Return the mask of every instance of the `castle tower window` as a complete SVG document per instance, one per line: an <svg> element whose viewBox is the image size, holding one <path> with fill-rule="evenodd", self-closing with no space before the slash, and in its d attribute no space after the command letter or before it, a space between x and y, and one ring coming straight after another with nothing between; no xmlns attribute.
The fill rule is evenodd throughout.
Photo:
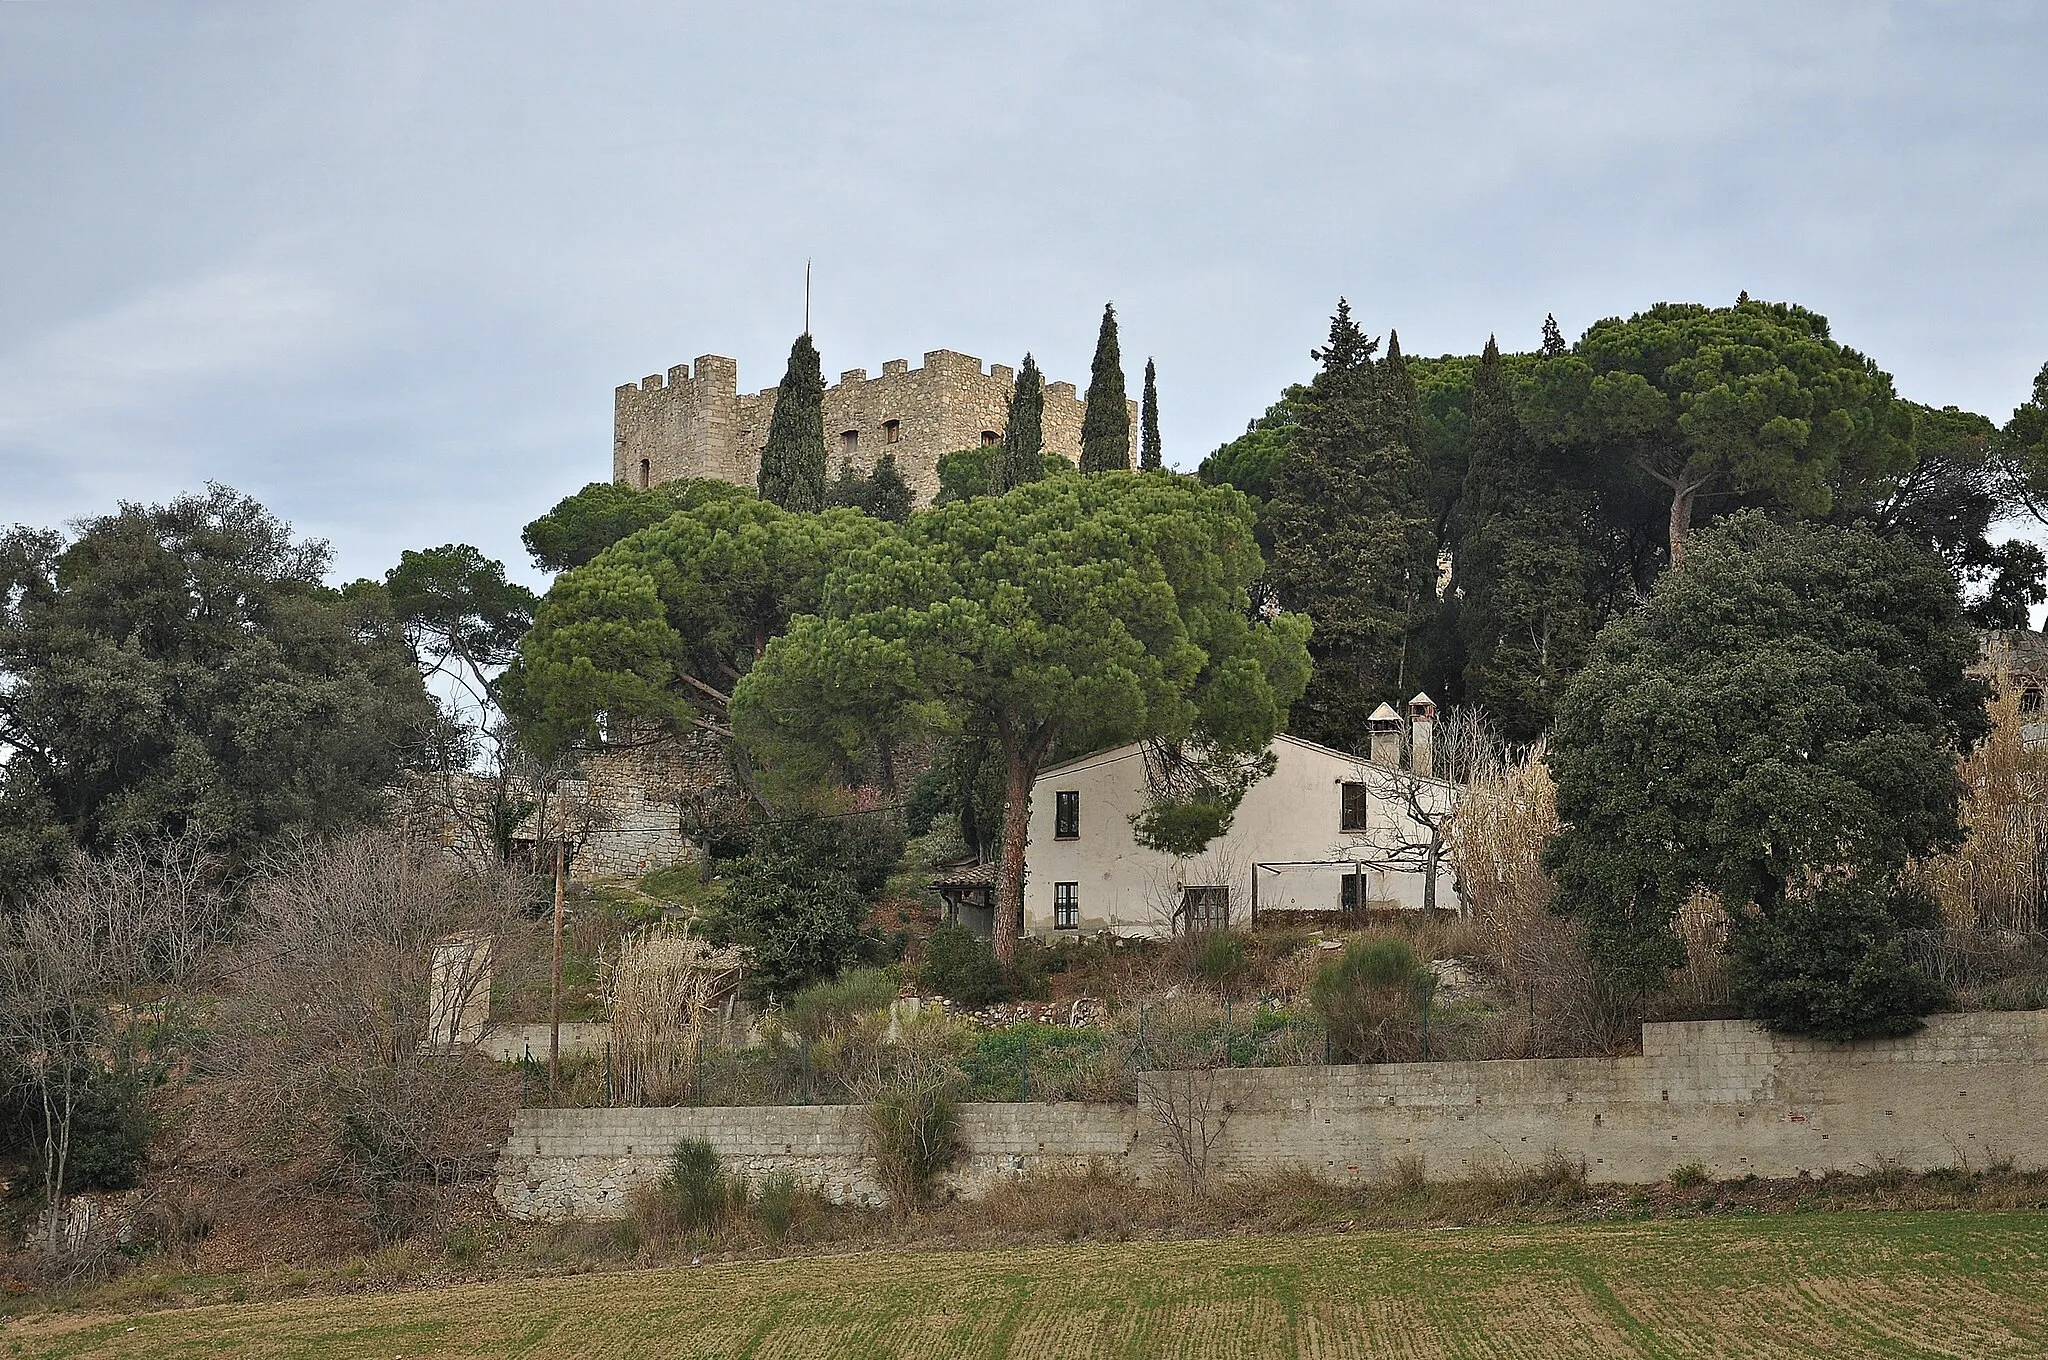
<svg viewBox="0 0 2048 1360"><path fill-rule="evenodd" d="M858 430L848 430L839 434L842 456L850 458L857 453L859 441Z"/></svg>
<svg viewBox="0 0 2048 1360"><path fill-rule="evenodd" d="M651 476L651 460L642 458L639 462L639 488L643 490L649 489Z"/></svg>
<svg viewBox="0 0 2048 1360"><path fill-rule="evenodd" d="M886 444L894 444L900 441L901 435L901 422L897 420L890 420L883 423L884 440Z"/></svg>
<svg viewBox="0 0 2048 1360"><path fill-rule="evenodd" d="M992 446L1000 442L1001 436L993 431L985 430L980 433L982 446Z"/></svg>
<svg viewBox="0 0 2048 1360"><path fill-rule="evenodd" d="M2021 690L2019 710L2024 714L2035 714L2043 711L2043 689L2036 685L2028 685Z"/></svg>

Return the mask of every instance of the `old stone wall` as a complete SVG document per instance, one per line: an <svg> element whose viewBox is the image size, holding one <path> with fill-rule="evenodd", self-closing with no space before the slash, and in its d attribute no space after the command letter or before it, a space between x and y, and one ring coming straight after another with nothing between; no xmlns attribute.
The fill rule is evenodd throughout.
<svg viewBox="0 0 2048 1360"><path fill-rule="evenodd" d="M1892 1162L1914 1167L2048 1164L2048 1011L1938 1016L1914 1037L1840 1045L1774 1038L1738 1021L1645 1025L1642 1057L1268 1069L1150 1075L1142 1081L1140 1105L988 1104L963 1107L963 1159L949 1183L963 1197L981 1194L1003 1177L1099 1160L1144 1179L1175 1175L1181 1165L1165 1134L1172 1115L1213 1135L1210 1173L1233 1176L1300 1167L1338 1181L1370 1181L1415 1160L1432 1179L1536 1165L1556 1155L1581 1161L1597 1182L1651 1183L1696 1160L1721 1177L1869 1170ZM515 1216L549 1218L617 1215L631 1186L657 1175L679 1137L705 1137L742 1173L788 1169L836 1199L869 1202L878 1198L857 1107L519 1110L499 1165L498 1198Z"/></svg>
<svg viewBox="0 0 2048 1360"><path fill-rule="evenodd" d="M911 369L907 360L889 360L874 379L863 369L846 370L824 393L823 409L829 473L849 462L857 473L870 473L883 453L892 454L920 504L928 504L938 491L936 465L942 455L1001 438L1015 381L1014 369L948 350L926 352L922 368ZM688 477L709 477L754 487L778 389L739 394L736 363L720 356L699 356L694 376L686 364L618 388L615 396L614 481L640 487ZM1043 436L1045 451L1078 462L1084 403L1071 382L1046 383ZM1136 459L1137 407L1128 403Z"/></svg>

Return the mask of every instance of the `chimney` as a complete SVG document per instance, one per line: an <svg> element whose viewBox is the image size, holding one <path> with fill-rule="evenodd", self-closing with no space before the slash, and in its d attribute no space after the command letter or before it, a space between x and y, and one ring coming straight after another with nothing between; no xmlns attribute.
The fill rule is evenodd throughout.
<svg viewBox="0 0 2048 1360"><path fill-rule="evenodd" d="M1433 733L1436 704L1426 693L1419 693L1409 702L1410 734L1410 769L1415 775L1426 778L1433 777Z"/></svg>
<svg viewBox="0 0 2048 1360"><path fill-rule="evenodd" d="M1372 764L1399 769L1402 741L1402 722L1400 716L1389 704L1382 702L1369 718L1370 742L1370 760Z"/></svg>

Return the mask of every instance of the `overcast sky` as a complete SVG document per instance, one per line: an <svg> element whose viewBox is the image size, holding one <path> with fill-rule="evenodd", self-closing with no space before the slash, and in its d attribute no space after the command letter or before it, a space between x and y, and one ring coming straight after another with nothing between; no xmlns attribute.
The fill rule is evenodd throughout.
<svg viewBox="0 0 2048 1360"><path fill-rule="evenodd" d="M1533 347L1547 310L1567 331L1662 300L1730 301L1738 290L1815 307L1916 399L2007 417L2048 354L2048 9L2045 3L1817 3L1007 4L203 3L0 0L0 522L51 523L224 480L336 546L339 577L383 572L402 548L468 540L524 569L518 527L564 494L609 474L612 388L710 351L737 358L744 390L773 385L801 319L804 258L815 259L814 329L829 374L944 347L1011 364L1032 349L1050 378L1083 383L1102 301L1117 302L1130 381L1156 355L1167 459L1188 468L1303 376L1340 293L1375 333L1394 325L1411 354Z"/></svg>

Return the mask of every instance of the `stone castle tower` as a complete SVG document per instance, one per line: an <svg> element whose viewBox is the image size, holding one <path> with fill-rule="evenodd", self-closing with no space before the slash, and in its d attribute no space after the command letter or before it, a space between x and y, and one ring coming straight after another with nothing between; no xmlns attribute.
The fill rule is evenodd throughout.
<svg viewBox="0 0 2048 1360"><path fill-rule="evenodd" d="M871 471L883 453L890 453L920 504L928 504L938 491L937 462L946 453L1001 441L1016 376L1010 366L990 365L986 373L975 356L942 350L925 353L922 368L910 369L905 359L885 361L880 377L869 379L864 369L847 370L822 396L829 477L847 463L860 475ZM684 478L713 478L754 488L778 389L739 394L735 360L707 354L688 364L615 389L614 482L640 488ZM1071 382L1046 382L1042 441L1045 451L1078 462L1084 403ZM1136 457L1137 406L1127 403Z"/></svg>

